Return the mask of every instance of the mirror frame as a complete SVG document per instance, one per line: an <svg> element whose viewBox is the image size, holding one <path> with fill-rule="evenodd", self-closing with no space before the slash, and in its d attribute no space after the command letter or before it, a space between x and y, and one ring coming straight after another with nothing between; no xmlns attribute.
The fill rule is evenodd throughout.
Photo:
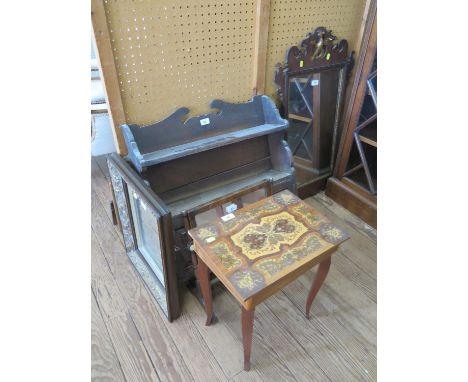
<svg viewBox="0 0 468 382"><path fill-rule="evenodd" d="M111 179L112 190L118 215L127 255L144 282L170 322L180 315L180 310L178 286L173 249L174 249L174 239L171 213L162 200L146 185L138 174L118 154L114 153L107 157L107 162ZM163 268L164 282L161 282L138 248L138 242L134 224L132 211L130 206L128 184L144 203L146 207L157 221L158 232L153 232L160 237L161 255Z"/></svg>
<svg viewBox="0 0 468 382"><path fill-rule="evenodd" d="M301 42L300 47L292 46L286 51L285 65L277 63L275 67L274 80L277 86L277 94L283 105L282 115L289 120L289 83L292 78L308 76L333 69L339 69L335 116L333 126L331 153L329 171L301 184L297 184L298 194L301 198L309 196L324 188L327 178L332 175L336 156L339 134L340 119L346 84L354 63L354 51L348 54L348 44L346 40L335 41L337 37L324 27L318 27ZM312 125L312 135L314 127Z"/></svg>

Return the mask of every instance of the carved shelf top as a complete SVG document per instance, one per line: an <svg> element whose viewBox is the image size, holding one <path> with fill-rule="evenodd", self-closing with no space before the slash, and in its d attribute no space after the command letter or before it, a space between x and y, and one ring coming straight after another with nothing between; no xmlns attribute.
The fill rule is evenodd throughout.
<svg viewBox="0 0 468 382"><path fill-rule="evenodd" d="M183 107L178 109L165 119L150 125L142 127L138 125L122 125L121 127L128 150L128 157L140 172L145 167L173 159L222 146L258 136L287 129L288 121L281 118L275 105L270 98L264 95L253 96L249 102L238 104L230 103L220 100L212 100L210 107L218 111L184 120L183 119L189 112L189 108Z"/></svg>

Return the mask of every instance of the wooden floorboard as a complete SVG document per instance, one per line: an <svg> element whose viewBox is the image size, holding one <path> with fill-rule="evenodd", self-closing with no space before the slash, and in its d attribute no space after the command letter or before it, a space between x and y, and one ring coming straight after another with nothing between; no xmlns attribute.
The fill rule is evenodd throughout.
<svg viewBox="0 0 468 382"><path fill-rule="evenodd" d="M324 349L331 349L330 353L323 353L329 357L316 359L320 366L329 376L334 373L333 380L342 380L354 376L354 380L374 380L367 377L369 373L376 377L375 362L376 362L375 351L370 340L375 339L375 332L373 326L358 327L359 331L354 327L354 320L350 320L351 313L347 312L345 316L348 320L343 324L340 316L335 313L330 296L330 288L326 283L322 288L324 293L317 297L312 308L310 321L306 319L304 313L305 307L304 301L306 300L310 283L304 285L301 280L287 286L277 297L283 307L288 303L295 307L288 310L276 308L273 300L265 302L286 326L292 328L299 325L300 330L291 330L291 334L300 342L303 337L318 335L323 341ZM314 342L318 347L321 341L309 341L310 345ZM338 273L331 269L330 272ZM327 289L325 294L325 286Z"/></svg>
<svg viewBox="0 0 468 382"><path fill-rule="evenodd" d="M107 159L103 156L91 159L92 235L92 373L93 380L210 381L376 381L376 231L354 215L321 193L307 200L311 205L349 233L351 237L334 257L329 274L312 307L312 316L309 321L304 317L305 300L316 270L307 273L256 308L252 357L252 371L244 372L242 366L242 348L239 306L233 297L220 285L214 288L214 307L218 320L209 327L204 326L204 311L192 294L185 290L182 295L183 303L181 317L169 324L126 255L118 226L113 226L109 205L112 195L108 185Z"/></svg>
<svg viewBox="0 0 468 382"><path fill-rule="evenodd" d="M343 220L335 213L322 204L317 201L316 197L307 199L307 201L311 206L334 222L339 223L340 227L346 231L351 236L350 240L345 241L340 247L340 251L350 260L354 262L358 267L368 274L371 278L376 279L376 267L377 265L375 252L376 248L376 243L370 240L366 234L361 230L354 228L356 227Z"/></svg>
<svg viewBox="0 0 468 382"><path fill-rule="evenodd" d="M106 256L110 268L117 283L121 286L121 290L128 304L129 309L141 338L160 375L165 379L180 380L193 380L192 375L197 376L201 381L203 377L211 377L217 380L226 379L222 370L216 363L197 331L184 317L179 318L176 325L168 323L165 317L156 305L141 279L126 256L124 248L102 206L96 193L92 188L92 206L93 228L100 232L99 243L106 247ZM169 335L167 330L168 326L172 329L180 328ZM175 346L174 341L184 342L182 346ZM198 366L204 365L203 369Z"/></svg>
<svg viewBox="0 0 468 382"><path fill-rule="evenodd" d="M149 357L145 347L141 340L139 333L134 324L127 306L120 293L119 289L104 257L94 232L92 234L92 289L111 340L125 377L127 381L161 381Z"/></svg>
<svg viewBox="0 0 468 382"><path fill-rule="evenodd" d="M348 210L328 197L324 192L320 192L311 199L325 206L337 216L344 222L348 224L358 231L367 236L372 242L377 243L377 233L376 229L372 227Z"/></svg>
<svg viewBox="0 0 468 382"><path fill-rule="evenodd" d="M91 380L96 382L101 381L116 382L125 381L125 379L120 363L116 354L103 319L102 317L93 292L91 292L91 376Z"/></svg>
<svg viewBox="0 0 468 382"><path fill-rule="evenodd" d="M315 362L304 351L289 334L287 328L279 321L270 316L265 305L256 306L255 316L253 346L255 350L251 359L252 369L265 381L277 380L286 381L300 381L304 380L325 381L329 380ZM214 325L225 326L233 338L223 346L225 347L233 343L242 344L242 339L240 323L240 311L238 303L224 288L219 287L223 291L214 301L214 310L220 321ZM240 373L236 375L235 380L243 380L248 373L249 377L252 372L244 373L242 366L242 346L236 346L237 357L234 361ZM300 362L305 359L310 359L308 363ZM207 331L206 335L211 334Z"/></svg>

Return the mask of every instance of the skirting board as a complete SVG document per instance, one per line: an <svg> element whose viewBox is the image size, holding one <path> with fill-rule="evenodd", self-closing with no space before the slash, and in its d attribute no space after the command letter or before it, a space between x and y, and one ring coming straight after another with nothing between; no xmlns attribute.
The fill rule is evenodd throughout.
<svg viewBox="0 0 468 382"><path fill-rule="evenodd" d="M326 178L318 178L304 184L299 184L297 187L298 196L302 199L312 196L316 194L324 189L326 184Z"/></svg>
<svg viewBox="0 0 468 382"><path fill-rule="evenodd" d="M325 192L330 198L358 216L368 224L377 229L377 205L374 203L368 200L336 178L332 177L328 179Z"/></svg>

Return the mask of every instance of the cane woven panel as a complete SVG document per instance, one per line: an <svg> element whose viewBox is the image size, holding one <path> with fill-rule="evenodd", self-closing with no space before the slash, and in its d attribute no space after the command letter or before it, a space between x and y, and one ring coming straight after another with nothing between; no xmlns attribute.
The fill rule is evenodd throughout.
<svg viewBox="0 0 468 382"><path fill-rule="evenodd" d="M290 46L299 44L307 35L317 27L322 26L332 30L337 39L344 39L348 40L350 51L355 50L357 54L359 46L359 36L366 0L271 0L269 32L267 59L266 82L265 94L274 97L276 89L273 79L275 63L279 62L284 64L286 51Z"/></svg>
<svg viewBox="0 0 468 382"><path fill-rule="evenodd" d="M286 190L234 212L235 217L227 221L217 220L188 231L193 240L198 255L231 291L236 291L239 299L244 301L278 281L284 276L313 261L326 252L336 247L350 237L310 206L289 191Z"/></svg>
<svg viewBox="0 0 468 382"><path fill-rule="evenodd" d="M162 119L183 105L189 108L192 116L209 112L209 102L216 98L232 102L245 102L252 97L252 76L254 40L254 0L234 1L199 0L193 1L104 0L105 10L127 123L134 123L144 125Z"/></svg>

